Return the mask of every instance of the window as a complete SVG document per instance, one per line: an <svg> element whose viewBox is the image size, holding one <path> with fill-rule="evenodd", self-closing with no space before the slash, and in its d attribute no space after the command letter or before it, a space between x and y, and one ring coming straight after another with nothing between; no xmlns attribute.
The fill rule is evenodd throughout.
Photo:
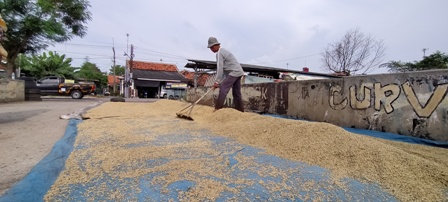
<svg viewBox="0 0 448 202"><path fill-rule="evenodd" d="M44 84L57 84L59 83L59 79L56 77L47 77L49 78L45 78L41 80L41 83Z"/></svg>

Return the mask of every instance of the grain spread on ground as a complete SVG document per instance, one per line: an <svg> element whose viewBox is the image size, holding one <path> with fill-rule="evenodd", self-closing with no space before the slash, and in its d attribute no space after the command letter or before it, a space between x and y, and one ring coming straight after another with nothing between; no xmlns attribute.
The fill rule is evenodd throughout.
<svg viewBox="0 0 448 202"><path fill-rule="evenodd" d="M227 179L225 172L231 162L215 150L211 142L200 137L205 129L215 135L233 139L239 143L263 149L268 154L294 161L322 167L331 171L331 183L344 185L341 179L348 177L365 182L376 183L401 201L446 201L448 196L448 150L446 149L390 141L354 134L331 124L277 118L250 113L243 113L227 108L214 112L212 107L197 105L192 112L193 122L177 118L175 113L189 104L184 102L167 100L163 100L152 103L105 103L89 111L83 116L91 118L78 125L78 135L74 146L76 151L71 154L66 162L65 168L45 197L45 201L56 201L71 198L65 195L73 183L90 183L106 173L110 180L120 180L131 185L132 190L111 189L104 181L95 187L88 188L83 194L88 196L93 193L101 193L106 196L105 200L138 200L122 193L127 192L141 193L139 183L127 180L159 171L167 174L153 177L145 183L149 183L162 185L162 192L169 192L167 186L181 179L193 180L197 183L194 188L180 192L178 196L180 200L199 201L216 199L223 191L237 192L239 187L233 187L213 179L201 179L196 176L204 176L210 173L223 179ZM188 142L182 142L182 135L176 136L178 142L168 145L155 143L151 146L137 146L156 140L173 138L172 135L184 133L189 130L192 137ZM274 167L266 166L256 171L260 176L269 175L285 180L292 171L280 171ZM313 191L314 201L326 200L325 193L319 193L318 186L311 181L303 181L302 189ZM247 156L235 155L239 165L250 168L253 161ZM288 189L288 184L280 182L276 183L265 182L271 191ZM166 156L180 160L165 162L149 161L153 159L162 159ZM237 184L251 185L253 181L241 179ZM309 196L303 196L300 200L309 200ZM186 154L195 158L183 159ZM235 148L235 152L245 148ZM294 198L292 195L282 197ZM229 145L218 145L224 147Z"/></svg>

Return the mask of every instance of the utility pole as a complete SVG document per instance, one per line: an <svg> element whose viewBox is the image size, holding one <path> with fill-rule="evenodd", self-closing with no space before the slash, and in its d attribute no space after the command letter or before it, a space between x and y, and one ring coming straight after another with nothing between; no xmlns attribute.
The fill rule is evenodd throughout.
<svg viewBox="0 0 448 202"><path fill-rule="evenodd" d="M131 88L130 89L131 85L133 64L134 53L133 52L134 48L132 44L131 45L130 55L127 55L130 59L126 69L128 70L127 77L127 81L128 81L127 83L128 87L126 92L128 92L128 95L125 97L128 98L130 97L130 93L129 95Z"/></svg>
<svg viewBox="0 0 448 202"><path fill-rule="evenodd" d="M115 53L114 42L114 38L113 41L113 49L112 47L113 53L113 74L114 78L113 87L113 94L116 95L116 60Z"/></svg>
<svg viewBox="0 0 448 202"><path fill-rule="evenodd" d="M132 44L131 45L130 60L130 65L129 70L130 68L130 75L132 79L132 75L133 63L134 53L133 52L134 48Z"/></svg>
<svg viewBox="0 0 448 202"><path fill-rule="evenodd" d="M423 59L425 56L425 54L428 49L427 48L423 48L422 52L423 50Z"/></svg>
<svg viewBox="0 0 448 202"><path fill-rule="evenodd" d="M125 74L124 83L124 96L125 98L129 98L129 71L128 67L129 69L128 63L126 58ZM128 56L128 48L129 38L129 34L126 34L127 38L127 53L126 51L125 56Z"/></svg>

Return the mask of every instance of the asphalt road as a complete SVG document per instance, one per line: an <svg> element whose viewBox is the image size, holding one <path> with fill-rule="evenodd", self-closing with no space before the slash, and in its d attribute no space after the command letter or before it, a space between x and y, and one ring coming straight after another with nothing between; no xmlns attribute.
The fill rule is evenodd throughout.
<svg viewBox="0 0 448 202"><path fill-rule="evenodd" d="M60 116L69 114L73 115L83 113L87 110L110 100L110 97L101 98L91 97L85 97L82 99L73 99L69 97L45 97L42 101L20 102L0 104L0 187L0 196L17 182L21 180L32 168L50 152L53 146L64 134L69 120L61 119ZM149 102L157 100L155 99L136 99L126 99L126 102Z"/></svg>

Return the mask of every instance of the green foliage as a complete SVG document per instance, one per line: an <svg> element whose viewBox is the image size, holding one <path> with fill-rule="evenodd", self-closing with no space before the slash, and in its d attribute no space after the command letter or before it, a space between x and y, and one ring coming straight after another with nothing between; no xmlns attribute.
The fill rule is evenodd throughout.
<svg viewBox="0 0 448 202"><path fill-rule="evenodd" d="M21 72L25 73L26 76L34 77L38 79L47 76L58 76L63 77L69 79L74 79L74 74L75 68L71 67L72 58L65 58L65 55L60 55L56 53L50 51L48 54L44 52L43 54L38 56L36 55L29 56L21 55L18 58L17 63L21 68Z"/></svg>
<svg viewBox="0 0 448 202"><path fill-rule="evenodd" d="M88 0L36 0L32 1L28 0L2 0L0 3L0 11L4 20L8 26L8 30L5 34L3 45L8 52L8 60L7 71L12 72L15 68L15 61L20 53L29 54L34 54L55 43L67 41L76 36L82 37L86 34L87 28L86 24L91 18L91 13L87 10L90 5Z"/></svg>
<svg viewBox="0 0 448 202"><path fill-rule="evenodd" d="M79 79L95 81L99 88L100 87L106 87L107 85L107 77L106 73L101 72L101 71L97 66L96 64L87 61L85 62L84 62L78 72L75 73L75 74L78 80Z"/></svg>
<svg viewBox="0 0 448 202"><path fill-rule="evenodd" d="M438 51L436 51L436 52L428 56L424 57L421 61L407 62L395 61L391 61L382 65L383 67L387 67L388 68L390 72L399 72L414 71L418 71L436 69L448 69L448 55L442 52Z"/></svg>
<svg viewBox="0 0 448 202"><path fill-rule="evenodd" d="M115 75L118 76L124 76L125 72L125 67L120 65L116 65L115 68ZM114 69L112 66L109 71L109 75L114 75Z"/></svg>
<svg viewBox="0 0 448 202"><path fill-rule="evenodd" d="M47 76L58 76L63 77L67 79L81 80L85 80L94 81L98 87L103 87L107 86L107 75L98 68L96 64L89 62L87 58L80 68L71 67L72 58L65 58L65 55L60 55L56 53L50 51L41 55L36 55L28 56L21 54L16 61L16 64L21 67L21 72L25 73L26 76L34 77L38 79Z"/></svg>
<svg viewBox="0 0 448 202"><path fill-rule="evenodd" d="M426 57L422 60L416 64L416 68L420 70L435 69L448 69L448 55L439 51L437 51L437 52Z"/></svg>

